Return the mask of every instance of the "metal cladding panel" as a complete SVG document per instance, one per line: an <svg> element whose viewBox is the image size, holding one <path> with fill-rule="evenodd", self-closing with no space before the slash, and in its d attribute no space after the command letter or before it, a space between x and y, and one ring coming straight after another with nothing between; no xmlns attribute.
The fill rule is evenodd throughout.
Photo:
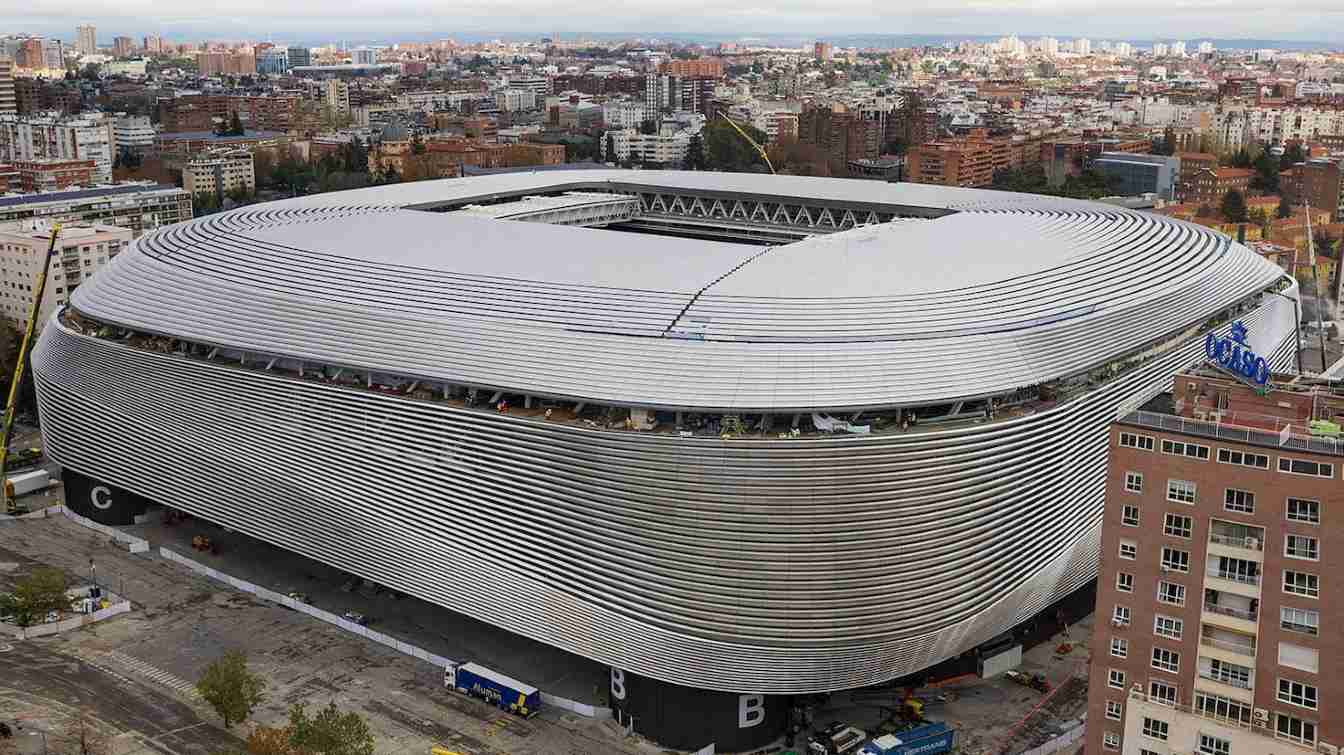
<svg viewBox="0 0 1344 755"><path fill-rule="evenodd" d="M840 438L724 439L596 430L424 402L144 351L73 332L56 319L47 324L33 358L47 452L65 467L499 626L644 676L705 689L782 694L859 687L919 671L989 639L1096 576L1109 423L1133 396L1166 388L1173 372L1201 358L1203 342L1197 337L1069 402L1033 415L954 430ZM1263 309L1244 317L1251 329L1293 334ZM1283 367L1293 351L1285 346L1274 355Z"/></svg>

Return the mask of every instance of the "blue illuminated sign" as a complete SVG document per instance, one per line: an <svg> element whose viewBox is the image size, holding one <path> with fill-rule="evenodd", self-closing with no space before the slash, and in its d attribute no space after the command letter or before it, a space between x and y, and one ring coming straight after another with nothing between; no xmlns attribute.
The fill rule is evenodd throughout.
<svg viewBox="0 0 1344 755"><path fill-rule="evenodd" d="M1269 381L1269 368L1265 359L1257 355L1246 342L1247 327L1239 321L1233 324L1228 335L1220 337L1211 332L1206 337L1205 348L1206 356L1223 368L1252 383L1262 386Z"/></svg>

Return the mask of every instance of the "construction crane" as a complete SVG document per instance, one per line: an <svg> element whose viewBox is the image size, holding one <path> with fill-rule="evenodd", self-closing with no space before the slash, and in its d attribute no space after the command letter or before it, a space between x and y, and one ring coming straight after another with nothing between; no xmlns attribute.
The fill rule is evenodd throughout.
<svg viewBox="0 0 1344 755"><path fill-rule="evenodd" d="M768 156L767 150L750 137L732 118L728 117L726 113L721 112L720 116L732 126L758 153L766 163L772 175L775 173L773 166Z"/></svg>
<svg viewBox="0 0 1344 755"><path fill-rule="evenodd" d="M56 243L61 227L60 223L55 223L52 228L48 249L38 275L23 337L16 357L14 370L3 420L3 426L0 431L0 495L6 513L14 513L18 510L11 493L7 475L9 454L8 447L17 408L18 397L28 358L29 350L41 307L51 264L55 255Z"/></svg>

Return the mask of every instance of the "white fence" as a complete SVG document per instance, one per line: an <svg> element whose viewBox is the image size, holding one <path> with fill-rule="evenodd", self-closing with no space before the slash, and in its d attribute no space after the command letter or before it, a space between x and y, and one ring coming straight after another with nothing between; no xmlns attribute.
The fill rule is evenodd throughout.
<svg viewBox="0 0 1344 755"><path fill-rule="evenodd" d="M150 546L146 540L132 536L115 528L100 524L71 511L66 506L59 505L49 507L17 517L23 519L45 518L59 513L74 522L82 526L96 531L110 538L126 544L130 553L138 553L147 552Z"/></svg>
<svg viewBox="0 0 1344 755"><path fill-rule="evenodd" d="M55 634L75 629L130 611L131 607L130 601L123 601L91 613L78 615L69 619L22 628L6 624L0 624L0 630L17 639L26 639Z"/></svg>
<svg viewBox="0 0 1344 755"><path fill-rule="evenodd" d="M1070 746L1081 739L1085 734L1086 726L1084 722L1055 738L1035 748L1025 751L1019 755L1049 755Z"/></svg>
<svg viewBox="0 0 1344 755"><path fill-rule="evenodd" d="M441 670L457 662L347 620L342 617L265 588L237 578L185 557L167 548L159 547L161 557L180 564L197 573L268 601L277 603L381 644L401 653L429 663ZM589 717L600 718L610 717L612 711L608 708L600 708L544 693L542 697L544 703Z"/></svg>

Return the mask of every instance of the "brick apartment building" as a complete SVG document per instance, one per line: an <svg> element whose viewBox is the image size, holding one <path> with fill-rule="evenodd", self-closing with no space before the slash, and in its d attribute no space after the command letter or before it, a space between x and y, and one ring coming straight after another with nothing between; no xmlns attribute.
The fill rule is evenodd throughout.
<svg viewBox="0 0 1344 755"><path fill-rule="evenodd" d="M660 73L681 78L701 78L722 79L724 70L723 61L717 58L696 58L684 60L671 60L664 63L660 66Z"/></svg>
<svg viewBox="0 0 1344 755"><path fill-rule="evenodd" d="M1344 222L1344 160L1337 158L1314 158L1293 166L1280 174L1281 191L1293 205L1308 204L1314 208L1330 210L1332 222Z"/></svg>
<svg viewBox="0 0 1344 755"><path fill-rule="evenodd" d="M91 186L95 183L95 161L91 159L41 159L37 160L21 160L14 163L18 176L19 189L25 193L57 191L70 187Z"/></svg>
<svg viewBox="0 0 1344 755"><path fill-rule="evenodd" d="M218 122L227 122L236 112L246 129L283 132L315 126L316 122L307 122L301 109L301 98L296 95L212 95L200 94L160 99L158 103L162 129L166 132L187 132L212 130Z"/></svg>
<svg viewBox="0 0 1344 755"><path fill-rule="evenodd" d="M995 147L989 142L957 140L929 142L910 149L906 155L905 177L907 181L958 187L979 187L991 185L996 167Z"/></svg>
<svg viewBox="0 0 1344 755"><path fill-rule="evenodd" d="M852 160L877 157L884 137L883 128L877 121L864 119L861 114L842 105L818 105L810 104L804 107L798 119L798 139L800 143L813 146L833 163L842 166Z"/></svg>
<svg viewBox="0 0 1344 755"><path fill-rule="evenodd" d="M1180 161L1176 192L1176 201L1184 203L1193 200L1187 199L1194 194L1194 182L1196 174L1203 170L1216 170L1218 166L1218 157L1212 153L1189 152L1181 152L1176 154Z"/></svg>
<svg viewBox="0 0 1344 755"><path fill-rule="evenodd" d="M1221 167L1211 169L1205 168L1194 171L1186 185L1186 195L1183 201L1200 205L1208 205L1216 209L1228 191L1237 190L1244 195L1248 193L1251 180L1255 174L1255 170L1242 168ZM1181 174L1186 175L1183 168Z"/></svg>
<svg viewBox="0 0 1344 755"><path fill-rule="evenodd" d="M1344 396L1304 381L1271 385L1265 395L1209 366L1176 376L1172 394L1112 424L1089 691L1086 753L1239 755L1319 752L1335 755L1344 736L1344 682L1339 663L1344 654L1344 585L1335 569L1344 565L1344 532L1337 506L1344 463L1344 441L1311 435L1310 421L1344 417Z"/></svg>

